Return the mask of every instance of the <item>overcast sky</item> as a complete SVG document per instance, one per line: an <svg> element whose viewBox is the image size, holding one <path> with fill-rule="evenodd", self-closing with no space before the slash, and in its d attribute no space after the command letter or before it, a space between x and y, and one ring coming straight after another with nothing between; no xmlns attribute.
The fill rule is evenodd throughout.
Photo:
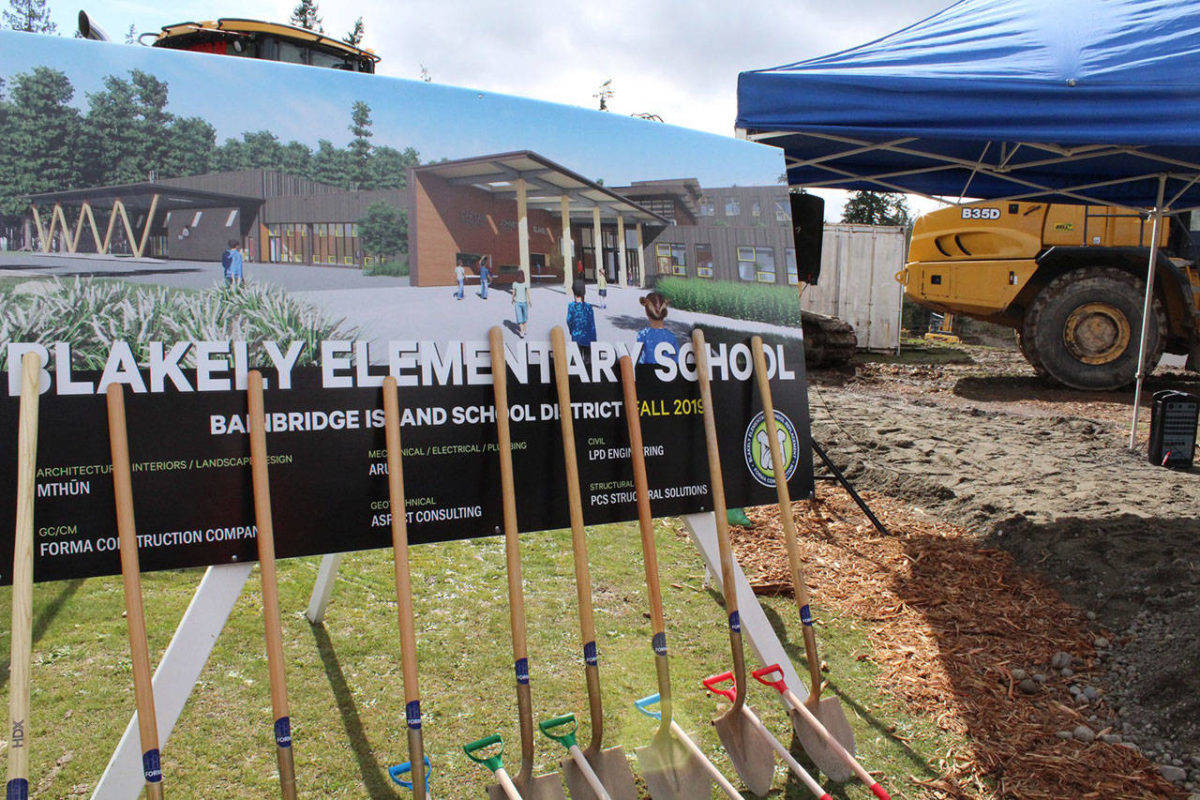
<svg viewBox="0 0 1200 800"><path fill-rule="evenodd" d="M594 95L604 80L611 79L615 94L609 107L616 113L654 112L670 123L731 136L736 112L736 82L739 71L788 63L854 46L901 28L951 4L950 0L597 0L591 2L467 0L357 0L353 3L325 0L319 4L326 32L342 37L360 14L367 24L365 44L381 56L380 74L415 79L425 67L434 81L595 108ZM167 23L224 15L287 21L294 3L287 0L239 0L233 4L187 1L156 3L145 0L105 0L86 9L114 39L122 38L132 23L139 32L154 31ZM63 33L74 29L74 8L52 0Z"/></svg>

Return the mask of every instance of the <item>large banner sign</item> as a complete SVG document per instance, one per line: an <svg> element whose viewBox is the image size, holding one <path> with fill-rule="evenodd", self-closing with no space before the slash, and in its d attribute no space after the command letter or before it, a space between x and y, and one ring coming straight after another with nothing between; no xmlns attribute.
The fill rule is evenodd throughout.
<svg viewBox="0 0 1200 800"><path fill-rule="evenodd" d="M671 515L712 509L691 329L706 330L728 505L773 503L775 479L748 346L751 334L763 334L791 491L804 497L812 483L794 243L781 155L773 149L642 120L419 82L234 58L0 32L0 386L0 507L13 509L20 358L33 351L43 364L35 514L35 579L50 580L119 573L104 391L111 383L125 386L141 564L149 571L254 559L245 391L248 370L264 371L277 553L289 557L389 546L391 535L380 384L389 373L399 381L409 537L416 543L492 535L502 520L488 329L504 329L519 522L525 532L566 527L568 506L548 332L562 325L571 344L569 369L586 521L593 524L634 519L636 513L617 360L626 354L636 362L654 514ZM0 583L11 582L12 528L0 528Z"/></svg>

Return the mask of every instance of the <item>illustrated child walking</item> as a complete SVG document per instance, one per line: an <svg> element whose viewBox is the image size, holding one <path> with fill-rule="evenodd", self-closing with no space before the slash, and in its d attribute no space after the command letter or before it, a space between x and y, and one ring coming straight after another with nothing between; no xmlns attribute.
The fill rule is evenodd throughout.
<svg viewBox="0 0 1200 800"><path fill-rule="evenodd" d="M464 286L466 274L465 268L461 259L457 259L454 273L457 284L457 290L455 294L456 299L461 300L464 298Z"/></svg>
<svg viewBox="0 0 1200 800"><path fill-rule="evenodd" d="M567 306L567 325L572 341L583 347L589 347L597 339L593 307L584 300L586 289L583 279L576 279L572 285L572 292L575 299Z"/></svg>
<svg viewBox="0 0 1200 800"><path fill-rule="evenodd" d="M607 309L607 300L608 282L605 269L599 269L596 273L596 283L598 294L600 298L599 307L603 309Z"/></svg>
<svg viewBox="0 0 1200 800"><path fill-rule="evenodd" d="M637 341L643 345L638 361L643 364L662 364L664 359L678 360L678 343L674 334L666 328L665 321L668 311L668 299L657 291L652 291L640 299L648 319L648 326L640 330L637 335Z"/></svg>
<svg viewBox="0 0 1200 800"><path fill-rule="evenodd" d="M486 301L488 294L488 290L490 275L488 256L482 256L478 263L480 278L480 282L481 290L479 296Z"/></svg>
<svg viewBox="0 0 1200 800"><path fill-rule="evenodd" d="M226 285L241 284L243 280L243 256L240 249L240 242L231 238L228 242L228 248L223 252L221 260Z"/></svg>
<svg viewBox="0 0 1200 800"><path fill-rule="evenodd" d="M512 285L512 301L514 306L515 320L518 327L518 335L524 339L531 303L528 282L524 270L520 270L517 275L517 280Z"/></svg>

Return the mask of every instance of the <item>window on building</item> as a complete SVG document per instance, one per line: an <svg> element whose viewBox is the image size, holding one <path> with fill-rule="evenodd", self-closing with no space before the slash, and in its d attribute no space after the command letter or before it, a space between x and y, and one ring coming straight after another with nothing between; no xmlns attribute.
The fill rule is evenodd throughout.
<svg viewBox="0 0 1200 800"><path fill-rule="evenodd" d="M304 263L308 233L308 225L287 223L268 225L268 259L274 263ZM317 255L314 251L314 263Z"/></svg>
<svg viewBox="0 0 1200 800"><path fill-rule="evenodd" d="M725 209L725 216L738 216L740 213L740 204L738 198L730 198L726 200Z"/></svg>
<svg viewBox="0 0 1200 800"><path fill-rule="evenodd" d="M751 207L751 212L752 216L756 218L761 216L760 202L754 201Z"/></svg>
<svg viewBox="0 0 1200 800"><path fill-rule="evenodd" d="M199 223L202 217L202 211L196 211L190 224L190 227L194 228L199 225Z"/></svg>
<svg viewBox="0 0 1200 800"><path fill-rule="evenodd" d="M698 277L713 278L714 274L713 253L711 244L696 244L696 272Z"/></svg>
<svg viewBox="0 0 1200 800"><path fill-rule="evenodd" d="M782 223L786 223L790 222L790 214L789 201L786 199L775 200L775 213L777 221Z"/></svg>
<svg viewBox="0 0 1200 800"><path fill-rule="evenodd" d="M790 285L799 285L797 260L795 248L787 248L785 251L785 261L787 273L787 280Z"/></svg>
<svg viewBox="0 0 1200 800"><path fill-rule="evenodd" d="M701 198L699 205L699 212L701 216L715 216L715 204L710 198Z"/></svg>
<svg viewBox="0 0 1200 800"><path fill-rule="evenodd" d="M238 209L232 209L228 215L225 223L225 227L231 227L236 219L238 214Z"/></svg>
<svg viewBox="0 0 1200 800"><path fill-rule="evenodd" d="M312 226L313 233L312 260L313 264L322 264L346 266L356 266L360 264L359 253L361 246L357 236L358 230L356 223L317 223ZM360 263L373 265L380 262L380 257L363 255Z"/></svg>
<svg viewBox="0 0 1200 800"><path fill-rule="evenodd" d="M776 283L776 277L774 252L772 248L764 247L741 246L737 248L739 278L746 281L753 281L767 283Z"/></svg>
<svg viewBox="0 0 1200 800"><path fill-rule="evenodd" d="M669 274L677 276L687 276L686 246L682 244L666 243L657 243L656 248L656 260L658 264L658 273L663 274Z"/></svg>

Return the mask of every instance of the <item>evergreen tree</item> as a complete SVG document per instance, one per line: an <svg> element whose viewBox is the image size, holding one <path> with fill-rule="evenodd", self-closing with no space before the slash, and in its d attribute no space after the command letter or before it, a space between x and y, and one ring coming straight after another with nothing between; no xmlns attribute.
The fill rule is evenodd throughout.
<svg viewBox="0 0 1200 800"><path fill-rule="evenodd" d="M353 137L348 148L352 166L349 180L353 186L363 189L375 188L371 179L370 160L372 151L371 138L373 134L373 125L370 113L370 106L363 101L356 101L352 108L352 121L349 129Z"/></svg>
<svg viewBox="0 0 1200 800"><path fill-rule="evenodd" d="M362 17L360 15L356 20L351 31L343 38L346 43L356 47L360 46L365 34L365 25Z"/></svg>
<svg viewBox="0 0 1200 800"><path fill-rule="evenodd" d="M859 190L855 192L847 202L843 211L843 222L872 225L907 225L911 218L907 202L903 194L895 193L883 193Z"/></svg>
<svg viewBox="0 0 1200 800"><path fill-rule="evenodd" d="M388 146L374 146L370 158L370 187L377 189L402 189L407 187L407 171L409 167L418 166L420 161L417 151L411 147L401 150Z"/></svg>
<svg viewBox="0 0 1200 800"><path fill-rule="evenodd" d="M243 141L230 138L222 144L214 148L210 164L212 171L230 171L247 169L251 166L246 156L246 148Z"/></svg>
<svg viewBox="0 0 1200 800"><path fill-rule="evenodd" d="M176 118L170 125L167 150L162 168L162 177L177 177L203 174L210 170L215 147L216 133L212 125L197 116L187 118Z"/></svg>
<svg viewBox="0 0 1200 800"><path fill-rule="evenodd" d="M156 76L139 70L132 70L130 74L137 106L137 114L133 122L140 135L136 166L141 175L141 180L147 180L152 174L163 178L171 145L170 138L170 127L175 117L166 110L168 99L168 85Z"/></svg>
<svg viewBox="0 0 1200 800"><path fill-rule="evenodd" d="M284 170L290 174L312 179L312 161L313 155L311 149L301 142L292 141L282 147L284 163Z"/></svg>
<svg viewBox="0 0 1200 800"><path fill-rule="evenodd" d="M290 20L292 25L308 30L323 33L323 25L316 0L300 0L298 4L293 10Z"/></svg>
<svg viewBox="0 0 1200 800"><path fill-rule="evenodd" d="M19 214L25 211L27 205L18 198L22 195L70 188L80 185L80 178L77 146L81 122L79 112L69 104L75 92L67 76L57 70L42 66L14 76L6 115L7 134L0 143L0 161L8 165L3 171L6 184L0 190L0 213Z"/></svg>
<svg viewBox="0 0 1200 800"><path fill-rule="evenodd" d="M130 45L138 43L138 36L135 25L131 23L125 35L124 43Z"/></svg>
<svg viewBox="0 0 1200 800"><path fill-rule="evenodd" d="M320 183L346 189L352 188L351 183L351 176L354 170L353 158L348 150L336 147L328 140L319 140L317 152L313 154L311 171L313 180Z"/></svg>
<svg viewBox="0 0 1200 800"><path fill-rule="evenodd" d="M408 246L407 216L403 210L383 202L375 202L368 206L359 222L359 237L365 255L388 259L407 252Z"/></svg>
<svg viewBox="0 0 1200 800"><path fill-rule="evenodd" d="M13 30L36 33L52 34L57 32L57 27L50 17L50 11L47 5L47 0L9 0L9 10L3 11L2 16L4 25Z"/></svg>

